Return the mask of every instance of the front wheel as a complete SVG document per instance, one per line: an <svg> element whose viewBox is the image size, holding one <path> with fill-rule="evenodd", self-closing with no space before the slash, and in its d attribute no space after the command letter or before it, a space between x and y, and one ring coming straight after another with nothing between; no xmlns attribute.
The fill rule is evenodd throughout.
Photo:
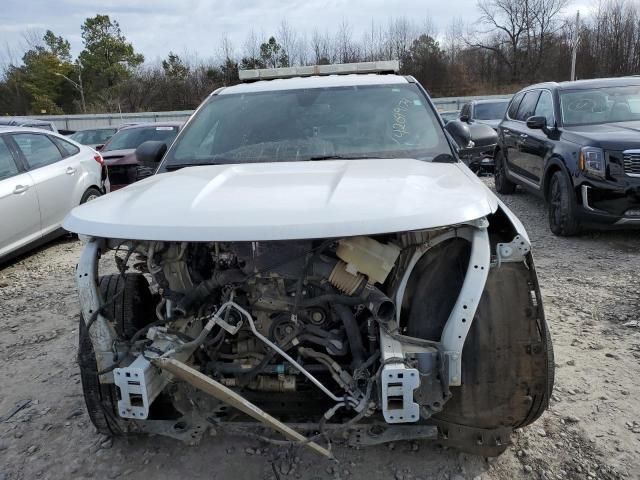
<svg viewBox="0 0 640 480"><path fill-rule="evenodd" d="M141 328L153 320L155 315L152 297L147 280L141 273L127 273L123 275L107 275L99 278L99 287L104 300L110 303L105 308L104 314L112 323L119 337L126 339L130 338ZM120 418L117 413L118 391L113 383L101 383L97 370L95 353L84 319L81 314L79 330L79 346L78 359L85 402L90 419L100 433L111 436L125 435L129 430L128 422Z"/></svg>
<svg viewBox="0 0 640 480"><path fill-rule="evenodd" d="M575 200L572 187L570 181L562 171L556 171L552 176L550 180L548 203L548 213L550 229L555 235L562 236L571 236L577 234L579 230L579 221L577 220Z"/></svg>
<svg viewBox="0 0 640 480"><path fill-rule="evenodd" d="M503 153L500 149L500 151L496 152L495 157L494 177L496 192L503 194L510 194L514 193L516 188L516 184L511 181L507 178L505 162L505 158Z"/></svg>

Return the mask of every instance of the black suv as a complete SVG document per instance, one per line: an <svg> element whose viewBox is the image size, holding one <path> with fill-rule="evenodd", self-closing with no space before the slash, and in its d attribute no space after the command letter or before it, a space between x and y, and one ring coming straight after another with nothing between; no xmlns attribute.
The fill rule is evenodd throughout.
<svg viewBox="0 0 640 480"><path fill-rule="evenodd" d="M499 142L496 154L495 182L497 191L504 194L513 193L517 184L543 197L547 203L550 228L554 234L565 236L576 234L582 226L632 227L640 225L640 77L627 77L532 85L517 93L513 98L499 127Z"/></svg>

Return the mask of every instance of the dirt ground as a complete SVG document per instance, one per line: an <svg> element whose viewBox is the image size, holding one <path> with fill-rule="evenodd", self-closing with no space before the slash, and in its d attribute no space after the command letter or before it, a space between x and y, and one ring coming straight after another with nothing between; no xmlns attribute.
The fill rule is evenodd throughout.
<svg viewBox="0 0 640 480"><path fill-rule="evenodd" d="M85 411L76 361L78 305L72 273L81 248L79 241L61 240L23 257L0 270L0 480L92 478L169 479L176 478L237 479L504 479L593 479L640 478L640 232L597 232L569 239L554 237L548 229L543 203L531 195L520 191L503 199L522 220L530 235L556 353L556 386L550 408L537 423L513 434L513 447L497 459L487 459L444 449L431 443L403 442L361 450L335 445L336 464L303 450L265 445L256 440L221 433L205 436L199 446L189 447L167 438L108 439L96 433ZM25 407L5 420L17 405Z"/></svg>

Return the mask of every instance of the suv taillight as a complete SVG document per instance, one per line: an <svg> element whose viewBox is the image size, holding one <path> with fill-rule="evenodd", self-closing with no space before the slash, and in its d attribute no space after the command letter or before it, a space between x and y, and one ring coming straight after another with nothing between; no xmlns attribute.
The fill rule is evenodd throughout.
<svg viewBox="0 0 640 480"><path fill-rule="evenodd" d="M104 161L102 157L99 153L96 153L94 157L95 160L102 166L104 166Z"/></svg>

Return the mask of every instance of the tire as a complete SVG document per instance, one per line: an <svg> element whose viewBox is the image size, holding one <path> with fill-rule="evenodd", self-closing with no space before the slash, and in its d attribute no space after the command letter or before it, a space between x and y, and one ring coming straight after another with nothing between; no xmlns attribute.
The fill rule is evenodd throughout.
<svg viewBox="0 0 640 480"><path fill-rule="evenodd" d="M137 331L153 320L155 315L152 296L147 281L143 275L138 273L128 273L123 276L119 275L108 275L99 278L99 285L104 301L108 301L123 289L122 293L118 295L112 303L105 308L105 316L112 321L119 337L129 338ZM92 423L100 433L111 436L120 436L129 433L128 422L117 415L118 392L116 387L112 384L100 384L97 368L95 353L86 326L85 319L80 315L78 362L80 369L83 393L88 413Z"/></svg>
<svg viewBox="0 0 640 480"><path fill-rule="evenodd" d="M513 194L516 188L516 184L511 181L507 178L504 155L501 149L496 153L495 157L494 178L496 191L501 194Z"/></svg>
<svg viewBox="0 0 640 480"><path fill-rule="evenodd" d="M102 193L97 189L93 187L91 187L86 190L81 198L80 203L81 204L83 204L102 196Z"/></svg>
<svg viewBox="0 0 640 480"><path fill-rule="evenodd" d="M555 357L550 332L546 323L544 324L545 330L544 335L542 338L542 347L546 352L546 367L547 375L546 388L543 394L534 399L532 408L527 418L518 427L523 427L529 425L537 420L548 407L553 390L555 375Z"/></svg>
<svg viewBox="0 0 640 480"><path fill-rule="evenodd" d="M556 171L551 177L547 205L550 230L557 236L571 236L577 234L580 226L576 213L576 204L571 184L569 178L561 171Z"/></svg>

